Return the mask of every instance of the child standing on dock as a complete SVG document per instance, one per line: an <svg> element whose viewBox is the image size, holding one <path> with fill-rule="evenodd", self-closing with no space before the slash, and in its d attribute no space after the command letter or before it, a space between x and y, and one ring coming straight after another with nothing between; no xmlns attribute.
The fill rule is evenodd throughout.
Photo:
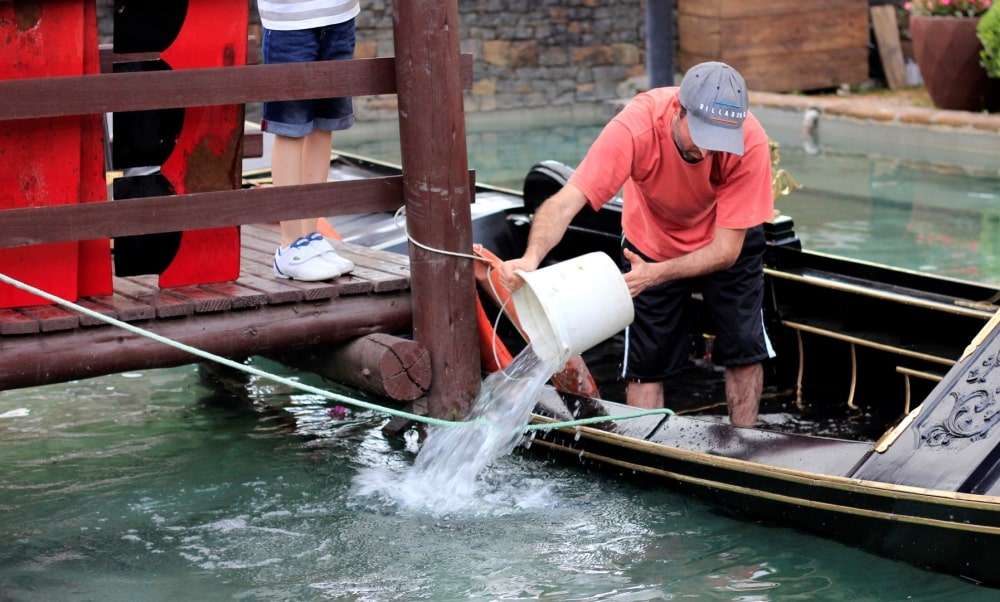
<svg viewBox="0 0 1000 602"><path fill-rule="evenodd" d="M262 130L276 135L272 156L272 175L275 186L322 183L328 179L332 137L332 131L349 129L354 123L352 99L348 97L307 100L269 102L264 104ZM355 18L360 12L359 0L256 0L264 29L263 56L265 64L352 59L355 47ZM275 253L273 268L276 277L308 281L324 280L337 277L354 269L353 263L337 254L331 245L317 230L316 219L305 219L281 222L282 243Z"/></svg>

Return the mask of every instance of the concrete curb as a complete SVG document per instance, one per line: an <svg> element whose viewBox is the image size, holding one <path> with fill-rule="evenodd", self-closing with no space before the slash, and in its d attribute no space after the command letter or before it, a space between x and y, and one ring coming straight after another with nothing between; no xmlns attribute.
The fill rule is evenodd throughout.
<svg viewBox="0 0 1000 602"><path fill-rule="evenodd" d="M893 122L903 124L946 127L960 129L972 129L986 133L1000 134L1000 114L978 113L959 111L942 110L931 108L887 105L873 101L870 97L862 98L838 98L781 94L764 92L751 92L750 98L751 105L782 109L799 110L816 109L826 114L883 122Z"/></svg>

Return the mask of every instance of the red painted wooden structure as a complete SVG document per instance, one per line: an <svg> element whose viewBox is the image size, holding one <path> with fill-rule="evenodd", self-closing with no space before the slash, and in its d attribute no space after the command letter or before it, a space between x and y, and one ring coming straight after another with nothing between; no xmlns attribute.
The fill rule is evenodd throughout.
<svg viewBox="0 0 1000 602"><path fill-rule="evenodd" d="M33 127L48 128L47 144L2 138L8 157L14 147L26 174L50 172L60 190L30 188L31 177L12 178L5 169L0 191L0 269L69 298L75 298L84 280L79 275L80 241L311 217L392 210L406 203L411 231L423 242L443 249L467 252L471 247L470 189L465 145L462 88L471 85L471 59L458 53L458 14L456 0L397 0L394 20L398 60L387 58L283 65L228 66L95 75L81 47L71 65L56 64L68 54L38 45L36 71L4 72L0 87L0 132L23 135ZM81 184L82 115L241 104L248 102L382 94L399 93L404 176L267 189L202 192L196 187L176 195L109 203L81 203L100 195ZM361 319L370 332L381 329L373 315L399 327L396 302L371 305L382 310L363 312L355 302L340 320L336 303L323 312L285 311L262 306L256 314L241 312L241 320L200 318L197 308L226 307L205 290L226 285L199 285L164 292L142 280L106 296L88 298L87 303L121 316L154 308L157 319L175 315L186 323L163 320L161 330L193 343L211 344L227 355L249 355L277 339L304 344L325 341L307 336L314 324L328 331L359 333L345 326ZM478 387L480 373L474 307L474 279L470 261L411 248L414 334L431 354L433 380L427 403L431 414L448 418L464 414ZM76 320L53 308L52 320L26 310L0 310L0 328L13 335L21 322L24 336L0 337L0 356L11 361L0 372L14 368L19 355L35 353L45 368L62 369L65 363L43 353L54 347L36 338ZM45 14L77 15L80 23L65 44L84 45L84 0L39 0L0 4L2 40L37 40ZM139 355L161 365L182 360L124 337L101 337L100 347L77 352L77 361L91 366L75 377L119 369L114 359ZM262 273L248 273L245 260L242 278L251 277L257 287L234 285L245 292L227 308L243 307L276 285ZM53 382L65 377L40 368L15 386ZM144 309L134 304L141 298L156 299ZM60 166L53 167L55 147L60 148ZM52 144L55 136L65 136L70 144ZM49 253L53 263L39 262L40 253ZM231 335L234 323L245 338ZM57 348L73 349L70 338ZM57 175L70 171L76 179Z"/></svg>
<svg viewBox="0 0 1000 602"><path fill-rule="evenodd" d="M226 67L245 64L247 55L248 5L245 0L190 0L186 2L151 3L146 0L116 0L115 51L123 53L156 53L156 60L139 62L139 70L162 69L174 70L213 67ZM156 192L178 194L239 188L244 110L243 105L220 105L148 112L115 116L116 150L127 142L144 142L130 139L160 128L176 117L181 128L168 139L153 141L154 150L163 155L159 181L163 184ZM133 273L159 273L159 285L164 288L235 280L239 274L239 228L231 227L184 231L173 236L130 239L127 245L120 245L115 264L134 266ZM129 156L127 152L115 152L115 168L147 166L142 157ZM148 265L142 260L149 256L162 258L162 265ZM124 189L125 180L116 183L116 191ZM128 126L138 124L146 126L129 131ZM118 68L129 68L134 64L118 63ZM140 257L120 257L125 251ZM165 23L176 24L176 31L166 27Z"/></svg>
<svg viewBox="0 0 1000 602"><path fill-rule="evenodd" d="M103 129L98 115L85 115L11 122L0 130L0 207L9 208L103 201L106 197L104 177ZM43 3L0 3L0 80L79 75L99 72L96 10L92 3L65 0ZM0 249L0 269L15 277L22 278L66 298L75 299L80 294L107 294L111 289L109 245L106 240L55 243L28 249ZM44 303L33 296L0 284L0 308Z"/></svg>

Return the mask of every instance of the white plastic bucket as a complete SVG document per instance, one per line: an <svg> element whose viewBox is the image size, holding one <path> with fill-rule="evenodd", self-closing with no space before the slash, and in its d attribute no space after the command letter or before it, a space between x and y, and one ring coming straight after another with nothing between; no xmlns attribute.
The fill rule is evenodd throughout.
<svg viewBox="0 0 1000 602"><path fill-rule="evenodd" d="M634 306L625 281L617 266L609 256L600 252L594 252L531 272L518 272L526 284L513 293L512 298L522 326L539 358L560 364L618 333L634 320Z"/></svg>

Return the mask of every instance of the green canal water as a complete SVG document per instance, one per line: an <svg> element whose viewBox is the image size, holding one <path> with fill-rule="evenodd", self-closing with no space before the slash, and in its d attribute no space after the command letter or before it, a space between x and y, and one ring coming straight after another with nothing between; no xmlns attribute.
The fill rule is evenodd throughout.
<svg viewBox="0 0 1000 602"><path fill-rule="evenodd" d="M378 418L362 413L334 420L325 401L251 383L247 396L222 393L204 383L195 366L187 366L0 394L0 422L0 600L495 600L662 600L667 599L762 600L994 600L997 594L949 577L933 574L785 528L732 519L680 494L589 473L581 467L550 464L530 455L510 455L487 470L475 509L443 515L405 509L356 492L355 475L375 469L403 473L414 461L414 445L394 446L381 436Z"/></svg>
<svg viewBox="0 0 1000 602"><path fill-rule="evenodd" d="M361 413L334 417L326 401L258 383L222 390L191 365L0 394L0 600L573 600L996 600L996 593L776 525L765 525L724 516L706 505L670 491L588 472L585 467L548 463L528 453L505 457L486 471L475 509L444 514L408 509L358 491L357 476L373 470L402 473L414 463L416 443L392 444L381 435L379 417ZM807 188L778 205L794 217L807 248L974 280L1000 282L1000 180L836 152L815 158L785 147L784 164ZM470 162L481 181L517 188L530 164L549 157L574 165L601 127L592 118L559 125L543 121L520 127L470 126ZM344 148L389 160L398 160L398 141L359 128ZM288 375L287 369L258 359L256 364Z"/></svg>

